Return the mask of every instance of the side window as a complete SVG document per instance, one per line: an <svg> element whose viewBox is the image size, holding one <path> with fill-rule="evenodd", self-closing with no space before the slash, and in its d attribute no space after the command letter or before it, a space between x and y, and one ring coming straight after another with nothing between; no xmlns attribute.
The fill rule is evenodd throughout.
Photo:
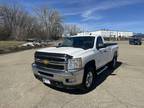
<svg viewBox="0 0 144 108"><path fill-rule="evenodd" d="M96 48L99 49L99 47L103 46L103 41L101 37L97 37Z"/></svg>

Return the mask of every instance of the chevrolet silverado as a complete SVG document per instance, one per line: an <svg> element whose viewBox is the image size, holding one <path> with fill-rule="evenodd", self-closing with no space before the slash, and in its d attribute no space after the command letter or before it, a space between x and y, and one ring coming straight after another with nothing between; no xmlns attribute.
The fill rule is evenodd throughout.
<svg viewBox="0 0 144 108"><path fill-rule="evenodd" d="M37 50L34 55L35 60L33 64L32 65L33 72L35 77L44 83L60 87L79 86L87 90L91 88L93 86L94 82L95 75L99 75L97 70L103 67L108 64L109 67L114 68L116 67L117 60L118 54L118 45L115 43L106 43L103 38L102 36L70 36L72 37L68 37L64 38L63 43L62 43L55 47L46 48Z"/></svg>

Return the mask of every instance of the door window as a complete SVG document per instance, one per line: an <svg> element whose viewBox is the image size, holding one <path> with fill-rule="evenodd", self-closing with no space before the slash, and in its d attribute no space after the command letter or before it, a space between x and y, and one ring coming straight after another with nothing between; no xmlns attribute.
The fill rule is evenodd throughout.
<svg viewBox="0 0 144 108"><path fill-rule="evenodd" d="M96 48L98 49L104 45L103 41L101 37L97 37Z"/></svg>

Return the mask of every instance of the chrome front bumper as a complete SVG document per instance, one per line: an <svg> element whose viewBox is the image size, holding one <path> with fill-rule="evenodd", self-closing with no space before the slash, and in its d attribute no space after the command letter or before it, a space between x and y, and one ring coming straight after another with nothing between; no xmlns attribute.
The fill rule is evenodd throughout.
<svg viewBox="0 0 144 108"><path fill-rule="evenodd" d="M53 72L48 70L39 68L36 64L33 63L32 66L32 68L34 75L40 77L42 79L44 78L50 80L50 81L54 81L59 82L66 86L73 86L82 84L83 79L84 69L78 70L80 71L72 72L65 72L53 71Z"/></svg>

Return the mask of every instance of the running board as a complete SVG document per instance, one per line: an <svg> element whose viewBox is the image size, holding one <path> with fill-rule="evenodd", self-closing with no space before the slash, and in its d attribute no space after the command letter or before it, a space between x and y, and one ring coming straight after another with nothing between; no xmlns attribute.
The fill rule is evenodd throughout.
<svg viewBox="0 0 144 108"><path fill-rule="evenodd" d="M103 68L98 72L97 71L97 75L99 75L103 72L108 69L108 66L106 66Z"/></svg>

